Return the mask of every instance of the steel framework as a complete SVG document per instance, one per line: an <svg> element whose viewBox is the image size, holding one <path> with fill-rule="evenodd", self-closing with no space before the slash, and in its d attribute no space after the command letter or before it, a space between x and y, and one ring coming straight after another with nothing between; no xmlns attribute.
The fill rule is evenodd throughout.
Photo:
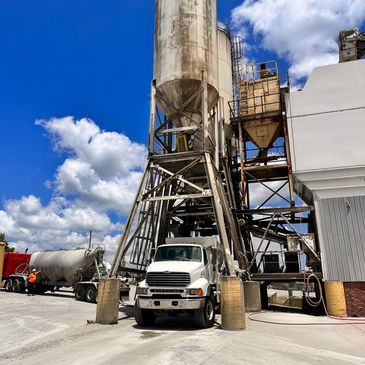
<svg viewBox="0 0 365 365"><path fill-rule="evenodd" d="M232 177L237 209L236 213L241 225L241 229L245 244L246 257L249 263L247 268L252 278L272 280L273 275L268 276L260 266L272 242L278 243L287 250L288 236L297 235L301 242L302 249L308 255L308 261L317 272L319 267L320 257L309 245L305 238L296 227L297 223L311 225L313 221L313 207L304 205L296 206L294 187L294 180L292 172L285 107L285 95L289 87L281 87L276 62L272 61L251 66L246 65L245 72L245 79L235 80L238 84L237 88L241 90L236 99L230 103L231 111L231 121L238 143L236 153L232 158ZM255 199L254 194L258 188L266 192L261 200ZM258 246L254 247L251 236L259 237L260 241ZM277 272L276 278L284 277L281 273ZM299 271L297 276L291 273L290 277L298 279ZM248 94L242 92L242 89L249 90Z"/></svg>
<svg viewBox="0 0 365 365"><path fill-rule="evenodd" d="M186 100L180 108L175 108L158 94L153 82L151 90L151 101L149 147L149 159L123 234L119 242L116 256L112 266L111 276L115 276L120 271L135 271L143 274L157 247L163 243L167 237L199 236L218 235L225 259L225 267L229 275L235 275L235 270L246 274L247 262L243 242L238 221L235 214L236 209L230 167L226 154L225 138L223 134L224 120L222 113L222 99L209 111L208 106L208 89L203 72L201 87ZM168 117L163 114L159 107L162 102L175 110L174 116L187 118L191 121L187 127L176 127ZM185 108L196 99L201 100L201 122L192 119ZM239 268L235 267L233 260L233 252L239 264Z"/></svg>

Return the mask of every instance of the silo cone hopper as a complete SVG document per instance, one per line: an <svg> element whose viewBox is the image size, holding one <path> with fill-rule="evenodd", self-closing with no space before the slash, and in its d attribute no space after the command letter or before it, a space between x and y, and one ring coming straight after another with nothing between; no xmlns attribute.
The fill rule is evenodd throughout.
<svg viewBox="0 0 365 365"><path fill-rule="evenodd" d="M272 118L268 118L268 119L249 121L244 124L244 128L251 142L255 144L258 148L263 149L267 149L271 147L275 140L279 137L283 135L283 127L281 122L273 120Z"/></svg>
<svg viewBox="0 0 365 365"><path fill-rule="evenodd" d="M255 64L252 74L247 75L247 79L240 82L240 114L244 119L243 128L251 142L261 149L266 149L270 148L275 140L279 137L283 135L282 112L281 107L279 75L278 77L276 62L273 67L268 69L265 63L262 63L258 72Z"/></svg>
<svg viewBox="0 0 365 365"><path fill-rule="evenodd" d="M198 1L184 0L155 0L156 11L155 32L154 63L154 78L156 82L156 90L157 104L175 127L180 128L197 127L202 121L202 82L204 77L207 84L207 106L210 111L219 100L218 85L217 29L216 10L216 0L202 0Z"/></svg>

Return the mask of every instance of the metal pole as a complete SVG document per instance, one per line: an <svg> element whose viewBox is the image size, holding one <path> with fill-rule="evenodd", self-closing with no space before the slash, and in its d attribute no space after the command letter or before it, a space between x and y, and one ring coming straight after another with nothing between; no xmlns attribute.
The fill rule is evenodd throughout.
<svg viewBox="0 0 365 365"><path fill-rule="evenodd" d="M230 276L235 276L234 264L230 248L224 220L224 217L221 200L220 200L213 168L211 162L209 153L205 153L205 157L209 184L212 191L212 197L215 213L218 230L222 246L223 246L225 254L225 260L227 267L228 272Z"/></svg>
<svg viewBox="0 0 365 365"><path fill-rule="evenodd" d="M241 175L241 189L243 205L246 209L247 205L246 199L245 184L245 176L244 169L243 150L243 138L242 127L242 123L240 122L238 126L239 130L239 148Z"/></svg>
<svg viewBox="0 0 365 365"><path fill-rule="evenodd" d="M149 170L149 163L146 168L138 191L137 192L135 199L132 206L132 210L128 218L126 225L125 230L118 243L117 249L109 276L110 277L116 277L120 263L123 256L124 252L128 239L129 234L133 223L133 220L137 211L140 201L139 201L146 184Z"/></svg>
<svg viewBox="0 0 365 365"><path fill-rule="evenodd" d="M209 133L208 132L208 90L207 86L206 75L204 71L202 71L202 85L203 89L202 94L202 98L201 113L202 117L203 133L203 150L206 151L208 150Z"/></svg>
<svg viewBox="0 0 365 365"><path fill-rule="evenodd" d="M91 247L92 235L92 231L90 228L89 233L89 246L88 248L90 251Z"/></svg>
<svg viewBox="0 0 365 365"><path fill-rule="evenodd" d="M154 84L154 80L151 85L150 106L150 116L149 137L149 154L152 155L154 154L154 143L155 123L155 119L156 99L155 101L156 90Z"/></svg>
<svg viewBox="0 0 365 365"><path fill-rule="evenodd" d="M220 109L220 105L219 101L217 107L216 105L217 112L215 115L214 121L215 133L215 164L217 169L219 169L219 133L219 119Z"/></svg>
<svg viewBox="0 0 365 365"><path fill-rule="evenodd" d="M268 225L267 229L266 229L261 241L257 250L249 266L249 269L250 271L255 261L259 251L260 251L262 245L266 238L266 236L270 226L277 214L278 213L274 213Z"/></svg>

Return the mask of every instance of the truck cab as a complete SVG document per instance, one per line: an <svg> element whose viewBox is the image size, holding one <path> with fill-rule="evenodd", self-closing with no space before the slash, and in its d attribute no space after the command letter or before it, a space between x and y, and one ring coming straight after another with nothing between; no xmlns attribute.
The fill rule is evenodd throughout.
<svg viewBox="0 0 365 365"><path fill-rule="evenodd" d="M218 292L219 272L221 260L216 240L212 237L201 237L197 238L175 238L167 239L165 244L158 247L152 263L147 267L146 279L139 283L136 293L135 312L136 321L140 325L152 325L158 316L164 312L169 314L188 313L193 315L198 326L204 328L210 327L214 324L216 307L219 303Z"/></svg>

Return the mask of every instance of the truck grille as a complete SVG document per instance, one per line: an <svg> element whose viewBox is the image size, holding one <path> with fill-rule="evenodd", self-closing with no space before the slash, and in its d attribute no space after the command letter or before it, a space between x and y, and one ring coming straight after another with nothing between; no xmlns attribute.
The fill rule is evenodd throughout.
<svg viewBox="0 0 365 365"><path fill-rule="evenodd" d="M184 293L184 289L150 289L151 293L164 293L162 294L169 293Z"/></svg>
<svg viewBox="0 0 365 365"><path fill-rule="evenodd" d="M170 272L167 273L163 272L156 272L152 273L147 273L146 281L149 286L170 287L187 287L190 283L190 277L188 273Z"/></svg>

